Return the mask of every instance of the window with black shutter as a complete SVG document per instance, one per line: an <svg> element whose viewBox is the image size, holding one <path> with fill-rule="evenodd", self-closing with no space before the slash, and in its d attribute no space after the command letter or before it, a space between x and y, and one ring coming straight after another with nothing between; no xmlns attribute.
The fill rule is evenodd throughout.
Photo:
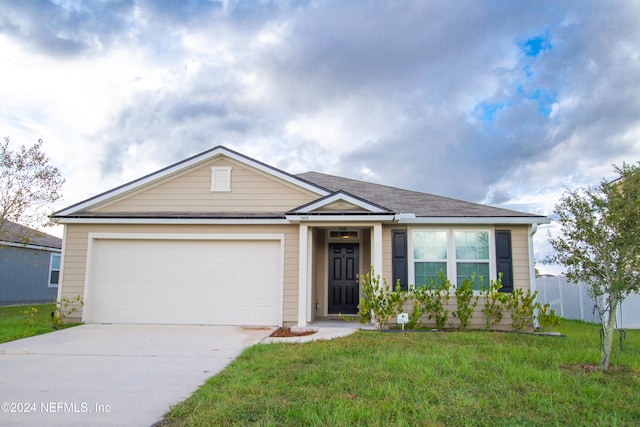
<svg viewBox="0 0 640 427"><path fill-rule="evenodd" d="M394 289L399 278L400 282L402 290L408 290L408 267L407 244L407 234L406 230L392 230L392 278L393 280L392 285Z"/></svg>
<svg viewBox="0 0 640 427"><path fill-rule="evenodd" d="M502 286L501 292L513 292L513 267L511 241L511 230L496 230L495 236L496 250L497 273L502 275Z"/></svg>

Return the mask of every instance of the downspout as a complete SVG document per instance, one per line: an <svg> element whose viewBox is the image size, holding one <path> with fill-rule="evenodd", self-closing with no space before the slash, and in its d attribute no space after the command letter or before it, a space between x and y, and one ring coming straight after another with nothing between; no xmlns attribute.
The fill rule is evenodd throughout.
<svg viewBox="0 0 640 427"><path fill-rule="evenodd" d="M529 252L530 274L530 289L531 295L537 291L536 286L535 261L534 256L533 237L536 233L538 228L538 223L532 223L528 238ZM538 329L540 326L537 318L538 316L537 309L534 313L534 319L533 323L534 329Z"/></svg>

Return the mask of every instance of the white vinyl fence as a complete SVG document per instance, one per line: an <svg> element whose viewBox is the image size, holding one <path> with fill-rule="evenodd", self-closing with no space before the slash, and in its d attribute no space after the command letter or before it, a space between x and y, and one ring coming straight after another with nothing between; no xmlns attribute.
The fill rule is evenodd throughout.
<svg viewBox="0 0 640 427"><path fill-rule="evenodd" d="M560 276L555 277L540 277L536 278L536 288L538 291L537 301L543 304L549 303L551 308L561 317L568 319L575 319L593 323L599 323L599 319L594 311L594 301L589 297L584 283L577 284L569 283L566 277ZM617 323L619 328L632 329L640 329L640 294L631 294L623 301L618 312Z"/></svg>

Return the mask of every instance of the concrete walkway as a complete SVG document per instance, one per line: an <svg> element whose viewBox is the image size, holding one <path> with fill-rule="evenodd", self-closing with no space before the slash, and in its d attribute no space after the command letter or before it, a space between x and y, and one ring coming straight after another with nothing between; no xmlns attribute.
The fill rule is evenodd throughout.
<svg viewBox="0 0 640 427"><path fill-rule="evenodd" d="M360 329L373 329L373 326L364 326L356 322L349 322L341 320L318 320L305 329L311 330L315 330L316 332L310 335L306 335L297 337L275 338L268 337L262 342L271 343L280 343L285 342L302 343L319 340L332 339L347 336ZM294 326L291 330L295 330Z"/></svg>
<svg viewBox="0 0 640 427"><path fill-rule="evenodd" d="M211 326L107 325L84 325L0 345L0 426L149 426L159 420L170 406L184 400L210 377L219 372L245 348L265 339L276 328L254 328Z"/></svg>

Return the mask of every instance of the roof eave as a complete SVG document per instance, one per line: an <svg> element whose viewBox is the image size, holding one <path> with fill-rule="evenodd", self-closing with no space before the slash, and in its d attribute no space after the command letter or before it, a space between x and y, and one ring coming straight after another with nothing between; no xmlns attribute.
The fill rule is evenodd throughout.
<svg viewBox="0 0 640 427"><path fill-rule="evenodd" d="M405 214L396 216L397 223L402 224L515 224L534 224L538 225L543 224L548 224L552 221L546 217L509 217L495 216L491 217L485 216L452 217L454 216L438 217L412 217Z"/></svg>
<svg viewBox="0 0 640 427"><path fill-rule="evenodd" d="M57 217L56 222L62 224L161 224L165 225L174 224L211 225L219 224L224 225L238 225L242 224L247 225L251 224L255 225L280 224L289 224L289 221L280 217L239 217L223 218L219 217L215 218L197 217L139 217L135 218L127 217Z"/></svg>
<svg viewBox="0 0 640 427"><path fill-rule="evenodd" d="M0 245L3 246L14 247L26 249L30 249L47 251L52 252L61 252L61 247L57 247L51 246L41 245L30 243L23 243L15 242L0 240Z"/></svg>
<svg viewBox="0 0 640 427"><path fill-rule="evenodd" d="M306 213L294 214L288 213L285 217L290 223L311 222L343 222L347 221L352 222L393 222L396 216L392 213L387 214L373 213L320 213Z"/></svg>

